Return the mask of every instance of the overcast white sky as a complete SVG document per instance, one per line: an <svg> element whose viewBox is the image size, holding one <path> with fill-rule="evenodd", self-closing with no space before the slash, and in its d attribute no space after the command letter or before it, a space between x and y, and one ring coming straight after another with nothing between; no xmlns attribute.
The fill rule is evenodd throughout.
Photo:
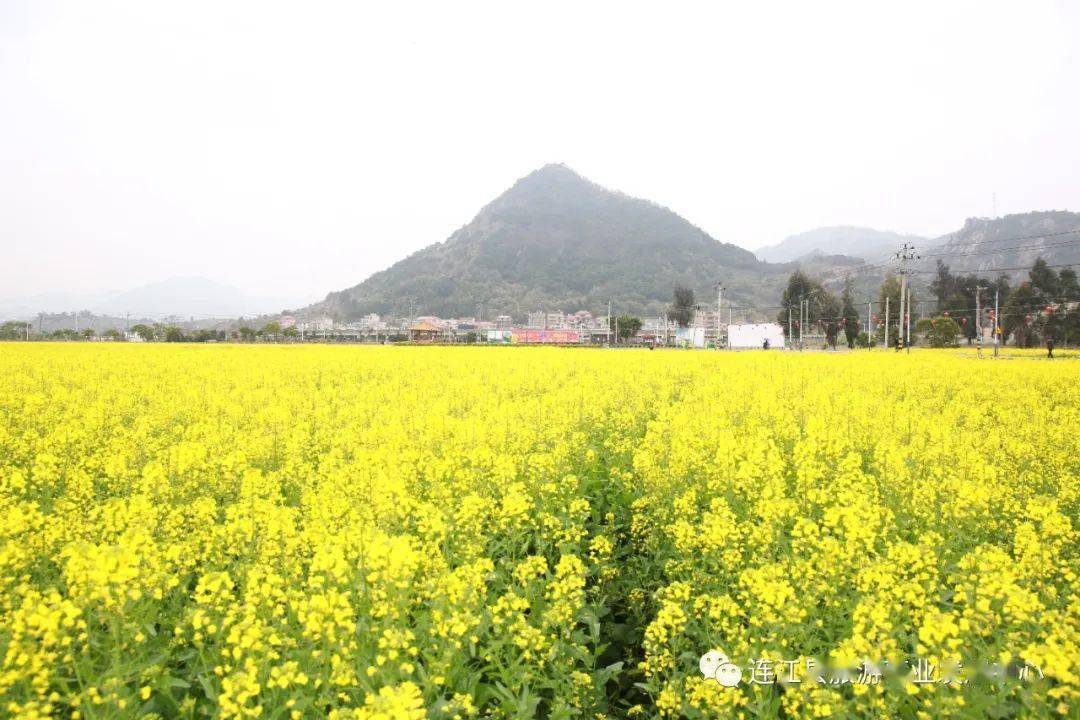
<svg viewBox="0 0 1080 720"><path fill-rule="evenodd" d="M314 298L356 283L410 252L445 238L515 180L547 162L564 162L598 183L665 204L719 239L752 248L825 224L855 224L935 236L957 228L967 216L991 214L991 194L997 192L999 213L1080 207L1080 3L1060 1L703 3L653 2L342 2L63 2L3 0L0 5L0 295L120 289L177 275L203 275L260 295Z"/></svg>

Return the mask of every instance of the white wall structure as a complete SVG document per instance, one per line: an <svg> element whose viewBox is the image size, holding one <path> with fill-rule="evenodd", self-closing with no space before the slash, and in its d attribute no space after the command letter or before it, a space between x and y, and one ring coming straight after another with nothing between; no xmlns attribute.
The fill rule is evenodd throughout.
<svg viewBox="0 0 1080 720"><path fill-rule="evenodd" d="M676 328L675 335L676 344L700 349L706 347L705 333L705 329L701 327L689 327L685 328Z"/></svg>
<svg viewBox="0 0 1080 720"><path fill-rule="evenodd" d="M777 323L758 323L756 324L733 324L728 326L728 346L733 349L761 349L768 338L770 349L783 349L786 345L782 326Z"/></svg>

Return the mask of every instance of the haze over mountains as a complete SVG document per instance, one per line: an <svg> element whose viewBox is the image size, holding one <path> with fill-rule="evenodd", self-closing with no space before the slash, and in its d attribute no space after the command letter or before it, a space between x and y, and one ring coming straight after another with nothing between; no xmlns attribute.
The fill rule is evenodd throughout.
<svg viewBox="0 0 1080 720"><path fill-rule="evenodd" d="M853 226L834 226L820 228L790 236L780 243L759 248L754 252L758 258L767 262L791 262L809 255L844 255L873 262L879 262L892 253L905 241L924 247L933 242L926 238L914 235L905 235L893 232Z"/></svg>
<svg viewBox="0 0 1080 720"><path fill-rule="evenodd" d="M968 220L958 232L932 239L852 226L825 227L798 234L754 252L715 238L667 208L596 185L564 165L552 163L520 179L450 237L414 253L349 288L329 293L323 301L298 309L300 313L352 320L369 313L398 317L435 314L443 317L509 314L519 319L532 310L606 312L609 301L614 311L656 318L664 312L676 284L693 288L700 304L713 305L718 281L725 287L725 302L747 310L743 317L772 317L790 273L800 267L838 293L847 277L852 279L857 297L875 296L882 277L893 267L886 261L903 241L913 243L922 258L911 266L921 271L914 283L926 284L937 260L947 263L954 273L1007 274L1015 280L1026 276L1026 269L1040 256L1052 265L1080 264L1080 213L1047 211ZM110 316L222 318L268 316L299 305L296 298L255 298L229 285L198 277L178 277L120 292L81 295L66 293L0 300L0 319L32 316L38 313L83 310Z"/></svg>
<svg viewBox="0 0 1080 720"><path fill-rule="evenodd" d="M443 242L429 246L355 286L332 294L312 309L348 319L370 312L395 315L430 314L449 316L475 314L480 306L486 313L522 314L536 309L605 311L609 300L618 311L654 316L663 311L677 283L693 288L704 302L715 295L714 285L722 280L732 298L748 302L771 302L785 269L760 262L751 251L717 240L667 208L595 185L564 165L551 164L526 176L481 210L474 219Z"/></svg>
<svg viewBox="0 0 1080 720"><path fill-rule="evenodd" d="M259 297L248 294L232 286L202 277L173 277L162 281L139 285L128 290L96 293L78 293L58 292L22 298L0 298L0 317L29 317L41 312L48 313L86 311L97 314L123 317L127 312L136 317L228 318L260 315L278 312L297 303L297 297Z"/></svg>
<svg viewBox="0 0 1080 720"><path fill-rule="evenodd" d="M663 313L677 284L694 289L701 304L715 303L717 281L724 284L727 301L769 316L791 272L799 266L837 292L849 276L859 297L872 296L890 267L885 261L904 241L913 243L925 259L919 267L933 266L932 257L941 257L957 271L1029 266L1040 251L1001 243L999 252L981 255L996 242L1020 234L1053 233L1080 228L1080 215L1066 212L1034 213L994 219L972 219L956 234L935 239L849 226L827 227L799 234L754 253L714 238L667 208L598 186L563 165L553 163L526 176L485 207L471 221L448 238L415 253L353 287L331 294L303 312L353 319L368 313L398 316L429 314L444 317L507 314L519 318L533 309L605 312L609 300L616 311L653 317ZM1080 234L1055 245L1053 234L1041 247L1048 262L1080 262Z"/></svg>

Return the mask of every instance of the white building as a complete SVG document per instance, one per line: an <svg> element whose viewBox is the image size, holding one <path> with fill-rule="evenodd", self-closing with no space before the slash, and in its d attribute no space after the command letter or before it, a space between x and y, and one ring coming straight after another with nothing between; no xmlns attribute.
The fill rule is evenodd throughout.
<svg viewBox="0 0 1080 720"><path fill-rule="evenodd" d="M643 332L652 333L661 332L666 329L666 324L661 318L645 318L643 321L642 330Z"/></svg>
<svg viewBox="0 0 1080 720"><path fill-rule="evenodd" d="M733 324L728 326L728 347L732 349L763 349L767 340L769 349L781 349L785 347L785 340L783 328L779 323L753 323L751 324Z"/></svg>
<svg viewBox="0 0 1080 720"><path fill-rule="evenodd" d="M362 317L358 324L360 329L367 333L376 332L385 332L387 328L387 323L381 319L379 315L375 313L371 313Z"/></svg>
<svg viewBox="0 0 1080 720"><path fill-rule="evenodd" d="M301 331L305 333L332 333L335 327L333 319L329 317L325 316L315 318L298 323Z"/></svg>
<svg viewBox="0 0 1080 720"><path fill-rule="evenodd" d="M685 328L676 328L675 333L675 341L677 345L682 345L700 349L706 347L706 335L705 328L701 327L687 327Z"/></svg>

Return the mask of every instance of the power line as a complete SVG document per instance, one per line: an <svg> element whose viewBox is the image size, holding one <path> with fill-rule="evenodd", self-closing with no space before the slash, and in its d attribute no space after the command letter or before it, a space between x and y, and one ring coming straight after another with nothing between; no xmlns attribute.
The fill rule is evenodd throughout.
<svg viewBox="0 0 1080 720"><path fill-rule="evenodd" d="M1020 270L1031 270L1034 266L1019 266L1015 267L995 268L987 268L981 269L977 272L983 273L1000 272ZM1046 264L1045 267L1049 268L1070 267L1079 263L1062 263L1058 264ZM936 270L914 270L910 272L915 272L923 274L933 274L937 272Z"/></svg>
<svg viewBox="0 0 1080 720"><path fill-rule="evenodd" d="M728 306L741 311L745 313L787 309L787 305L767 306L745 306L730 304ZM1045 300L1059 304L1070 304L1076 302L1080 302L1080 297L1074 298L1070 298L1063 296L1047 296ZM975 312L975 307L970 308L946 308L940 311L954 313ZM867 300L874 305L881 306L883 302L879 300ZM846 316L841 315L833 318L821 318L824 319L839 319Z"/></svg>
<svg viewBox="0 0 1080 720"><path fill-rule="evenodd" d="M823 283L834 283L851 279L858 273L891 266L893 262L885 262L872 265L865 265L845 271L843 274L831 279L823 281ZM974 273L984 273L1001 272L1019 270L1030 270L1031 266L1018 266L1020 267L998 268L983 268L971 271ZM1070 267L1076 265L1080 265L1080 263L1061 263L1059 264L1048 264L1047 267L1055 268L1064 267ZM907 271L912 273L927 274L935 274L937 269L917 270L913 270ZM928 255L922 257L937 257L934 255ZM1080 238L1078 240L1069 242L1080 242ZM962 270L957 274L963 274ZM978 253L970 253L973 255Z"/></svg>
<svg viewBox="0 0 1080 720"><path fill-rule="evenodd" d="M1014 236L1002 238L986 239L978 241L979 245L984 245L988 243L1013 242L1020 242L1030 240L1035 240L1080 234L1080 228L1070 230L1022 236ZM892 265L895 261L895 253L891 253L880 261L862 265L847 272L857 272ZM975 252L969 253L937 253L924 255L923 257L934 257L950 255L978 254ZM955 240L957 236L953 235L944 245L935 247L942 247ZM1003 251L1016 248L1002 248L998 250L989 252ZM1047 247L1058 246L1055 244L1043 246Z"/></svg>
<svg viewBox="0 0 1080 720"><path fill-rule="evenodd" d="M981 244L985 243L1014 241L1035 240L1080 233L1080 228L1075 228L1070 230L1045 233L1023 236L1016 236L1004 238L985 239L978 241ZM950 235L950 242L956 239L956 235Z"/></svg>
<svg viewBox="0 0 1080 720"><path fill-rule="evenodd" d="M1053 243L1049 243L1037 245L1023 245L985 250L977 250L969 252L943 253L932 253L923 256L924 258L941 257L960 257L994 253L1012 250L1042 249L1080 243L1080 239L1074 239Z"/></svg>
<svg viewBox="0 0 1080 720"><path fill-rule="evenodd" d="M1036 305L1029 304L1015 312L1005 313L1000 313L1000 318L1022 316L1042 312L1046 306L1040 303ZM976 312L976 307L962 309L948 308L940 311L934 310L935 314L963 315ZM848 316L839 315L837 316L822 317L805 322L810 325L843 320ZM1062 305L1080 302L1080 297L1068 300L1062 300L1056 304ZM980 308L984 312L989 312L990 308ZM894 316L898 313L894 310L889 316ZM872 301L877 305L881 305L881 301ZM776 309L784 309L782 306Z"/></svg>

